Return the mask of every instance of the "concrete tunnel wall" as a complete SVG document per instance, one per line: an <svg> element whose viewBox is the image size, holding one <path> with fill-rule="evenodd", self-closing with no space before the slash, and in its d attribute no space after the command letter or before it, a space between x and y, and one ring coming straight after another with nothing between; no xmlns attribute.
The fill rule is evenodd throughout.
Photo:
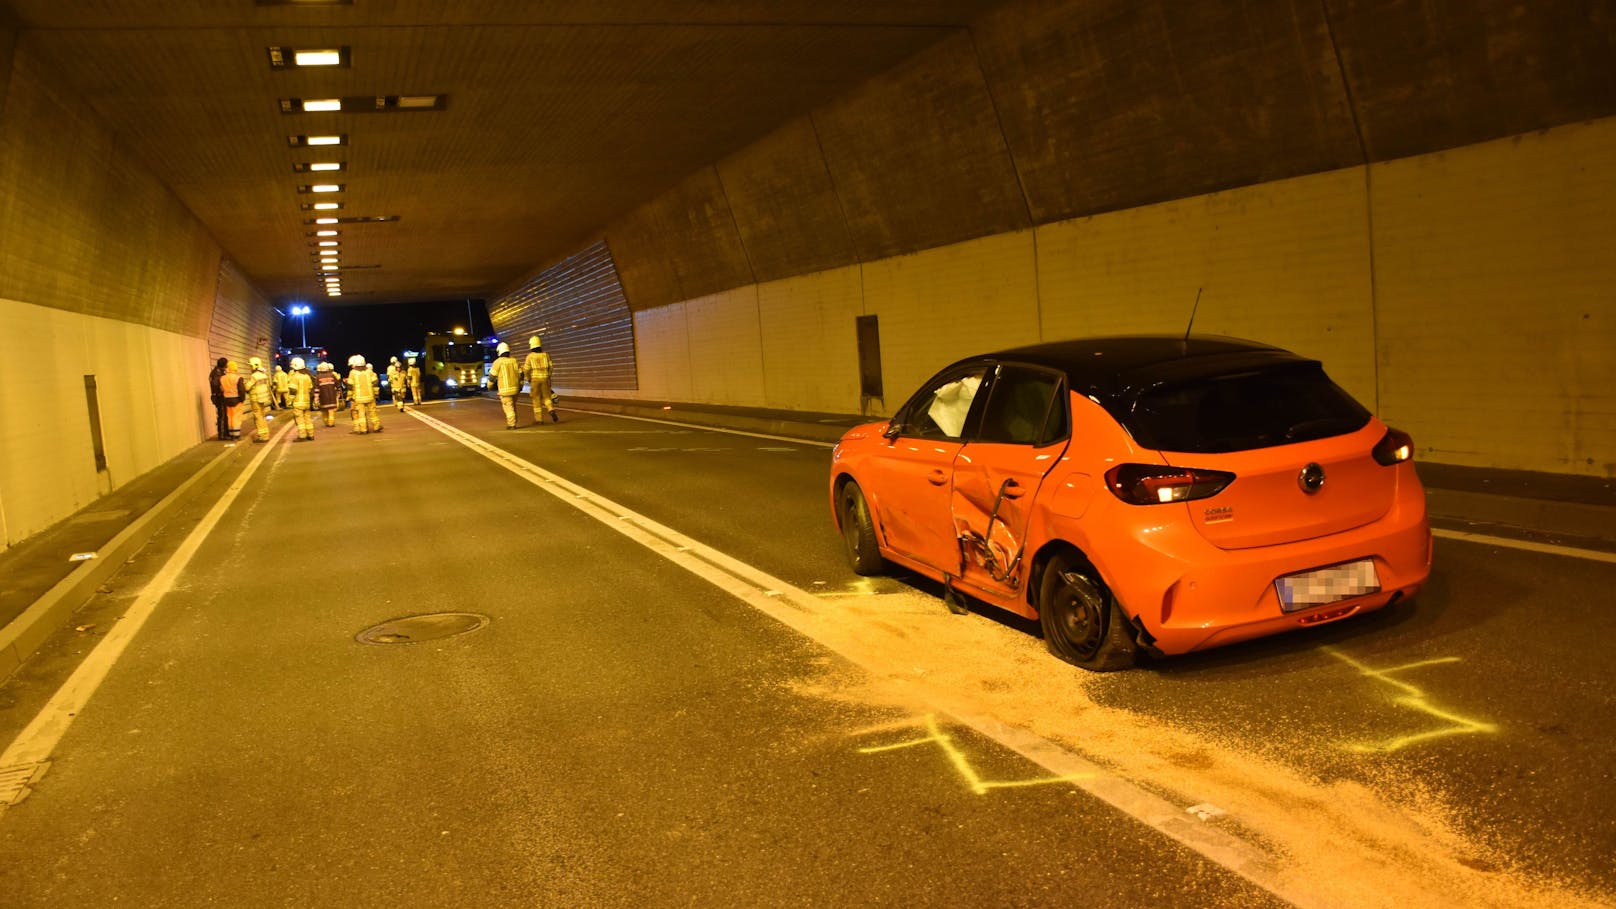
<svg viewBox="0 0 1616 909"><path fill-rule="evenodd" d="M81 100L53 88L52 80L26 50L18 50L15 31L0 28L0 391L0 550L22 541L212 435L213 415L205 378L216 356L239 358L268 351L274 327L270 306L223 261L221 249L171 192L117 146L116 139ZM94 375L104 464L97 464L85 377Z"/></svg>
<svg viewBox="0 0 1616 909"><path fill-rule="evenodd" d="M854 317L879 316L886 397L869 410L886 414L932 371L954 358L987 349L1084 334L1183 331L1198 289L1203 292L1196 330L1254 337L1319 357L1351 392L1415 436L1421 457L1444 463L1616 476L1615 206L1616 25L1610 3L1398 0L1264 0L1219 4L1019 0L856 90L703 169L604 230L634 315L640 398L846 412L860 409Z"/></svg>

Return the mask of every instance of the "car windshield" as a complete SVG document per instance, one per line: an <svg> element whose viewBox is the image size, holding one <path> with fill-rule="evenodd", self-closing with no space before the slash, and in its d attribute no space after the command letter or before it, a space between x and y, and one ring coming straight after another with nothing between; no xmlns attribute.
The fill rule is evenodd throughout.
<svg viewBox="0 0 1616 909"><path fill-rule="evenodd" d="M1354 432L1367 424L1371 414L1329 379L1316 363L1265 370L1203 377L1146 391L1122 422L1138 443L1154 450L1201 453L1221 453L1290 444Z"/></svg>

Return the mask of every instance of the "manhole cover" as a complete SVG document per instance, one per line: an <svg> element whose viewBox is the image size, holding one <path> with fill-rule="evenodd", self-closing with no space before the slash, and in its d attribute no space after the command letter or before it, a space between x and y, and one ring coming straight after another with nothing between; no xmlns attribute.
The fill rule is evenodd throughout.
<svg viewBox="0 0 1616 909"><path fill-rule="evenodd" d="M370 627L355 636L357 642L371 644L410 644L446 638L478 630L491 620L481 614L450 612L402 617Z"/></svg>

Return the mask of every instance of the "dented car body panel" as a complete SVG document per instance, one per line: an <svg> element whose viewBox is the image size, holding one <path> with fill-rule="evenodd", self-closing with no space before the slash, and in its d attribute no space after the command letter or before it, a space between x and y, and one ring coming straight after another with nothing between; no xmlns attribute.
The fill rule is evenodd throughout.
<svg viewBox="0 0 1616 909"><path fill-rule="evenodd" d="M1277 348L1233 339L1129 337L1060 342L964 359L935 375L888 420L855 427L836 445L830 475L833 517L845 531L845 488L858 485L881 557L1021 616L1038 619L1045 564L1082 564L1121 610L1129 634L1146 651L1165 654L1188 652L1368 612L1414 594L1429 575L1431 544L1423 497L1406 436L1388 428L1328 381L1318 363Z"/></svg>

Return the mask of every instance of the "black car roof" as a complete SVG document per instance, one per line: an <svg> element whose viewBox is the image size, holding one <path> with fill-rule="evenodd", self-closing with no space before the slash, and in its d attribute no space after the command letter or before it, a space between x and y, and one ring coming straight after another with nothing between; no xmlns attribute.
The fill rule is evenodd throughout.
<svg viewBox="0 0 1616 909"><path fill-rule="evenodd" d="M1273 346L1235 338L1208 335L1174 336L1135 335L1074 339L1015 348L969 358L966 362L985 360L1021 363L1055 370L1065 374L1072 390L1090 397L1115 414L1127 413L1143 390L1202 377L1289 365L1321 365L1316 361Z"/></svg>

